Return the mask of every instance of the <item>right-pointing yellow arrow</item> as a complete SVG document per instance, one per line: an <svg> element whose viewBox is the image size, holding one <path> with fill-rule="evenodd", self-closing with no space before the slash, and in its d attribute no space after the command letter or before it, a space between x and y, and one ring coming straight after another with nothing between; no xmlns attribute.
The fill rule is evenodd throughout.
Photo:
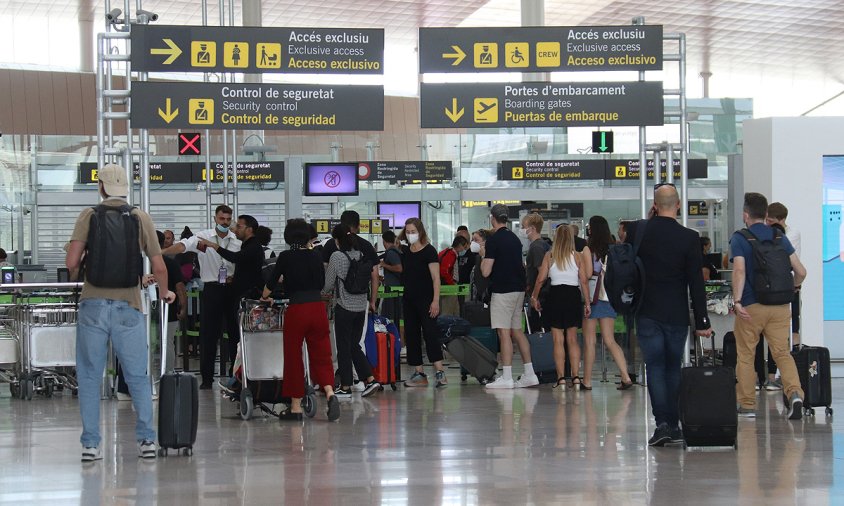
<svg viewBox="0 0 844 506"><path fill-rule="evenodd" d="M451 110L445 107L445 113L454 124L464 115L465 109L461 107L458 111L458 106L457 99L453 97L452 102L452 106Z"/></svg>
<svg viewBox="0 0 844 506"><path fill-rule="evenodd" d="M169 38L165 38L161 40L169 47L167 48L154 48L149 51L153 55L169 55L169 57L163 61L163 65L170 65L182 54L182 50Z"/></svg>
<svg viewBox="0 0 844 506"><path fill-rule="evenodd" d="M466 55L464 51L460 47L456 45L451 46L455 53L443 53L442 56L444 58L453 58L452 66L457 66L462 62Z"/></svg>
<svg viewBox="0 0 844 506"><path fill-rule="evenodd" d="M163 111L159 106L158 111L159 116L168 124L174 119L178 116L179 112L178 108L171 110L171 99L167 97L166 102L166 111Z"/></svg>

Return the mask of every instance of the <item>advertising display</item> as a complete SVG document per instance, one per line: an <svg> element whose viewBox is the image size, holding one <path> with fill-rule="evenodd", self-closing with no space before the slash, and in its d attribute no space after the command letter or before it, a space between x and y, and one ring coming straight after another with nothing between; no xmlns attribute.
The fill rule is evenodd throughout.
<svg viewBox="0 0 844 506"><path fill-rule="evenodd" d="M381 216L388 215L392 215L391 223L395 229L402 229L407 220L411 218L419 218L421 213L421 206L420 202L379 202L377 205L377 213Z"/></svg>
<svg viewBox="0 0 844 506"><path fill-rule="evenodd" d="M844 230L842 226L842 208L844 208L844 155L838 156L823 156L823 242L822 246L823 256L824 317L825 321L844 321L844 258Z"/></svg>
<svg viewBox="0 0 844 506"><path fill-rule="evenodd" d="M357 172L357 164L353 163L306 163L304 169L305 196L357 196L359 191Z"/></svg>

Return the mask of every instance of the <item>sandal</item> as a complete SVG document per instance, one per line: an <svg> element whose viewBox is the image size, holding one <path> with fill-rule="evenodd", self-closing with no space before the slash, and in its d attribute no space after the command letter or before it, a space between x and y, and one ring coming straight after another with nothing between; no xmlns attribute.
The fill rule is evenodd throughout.
<svg viewBox="0 0 844 506"><path fill-rule="evenodd" d="M555 388L562 387L562 390L566 390L567 386L567 383L565 377L560 377L552 388Z"/></svg>
<svg viewBox="0 0 844 506"><path fill-rule="evenodd" d="M633 381L627 382L626 384L623 380L617 388L617 390L626 390L632 388L634 384Z"/></svg>
<svg viewBox="0 0 844 506"><path fill-rule="evenodd" d="M591 385L587 385L587 384L581 382L580 386L581 390L590 391L593 389Z"/></svg>
<svg viewBox="0 0 844 506"><path fill-rule="evenodd" d="M575 376L572 378L572 382L574 390L577 391L582 389L583 385L579 376Z"/></svg>

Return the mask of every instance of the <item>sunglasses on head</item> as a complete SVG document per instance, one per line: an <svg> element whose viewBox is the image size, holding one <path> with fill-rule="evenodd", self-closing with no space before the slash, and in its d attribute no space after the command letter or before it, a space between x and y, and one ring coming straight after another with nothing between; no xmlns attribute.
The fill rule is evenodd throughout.
<svg viewBox="0 0 844 506"><path fill-rule="evenodd" d="M669 186L676 189L676 185L673 183L664 182L655 185L654 188L655 191L662 187L667 186Z"/></svg>

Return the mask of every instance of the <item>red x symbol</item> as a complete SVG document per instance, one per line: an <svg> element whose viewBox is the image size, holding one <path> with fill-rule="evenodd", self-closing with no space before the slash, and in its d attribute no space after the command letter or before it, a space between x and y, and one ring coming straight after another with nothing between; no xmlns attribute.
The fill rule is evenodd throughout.
<svg viewBox="0 0 844 506"><path fill-rule="evenodd" d="M190 151L192 152L187 154L194 154L199 155L201 154L200 147L200 133L195 133L187 134L181 133L183 134L179 134L180 146L179 154L186 154L186 152Z"/></svg>

